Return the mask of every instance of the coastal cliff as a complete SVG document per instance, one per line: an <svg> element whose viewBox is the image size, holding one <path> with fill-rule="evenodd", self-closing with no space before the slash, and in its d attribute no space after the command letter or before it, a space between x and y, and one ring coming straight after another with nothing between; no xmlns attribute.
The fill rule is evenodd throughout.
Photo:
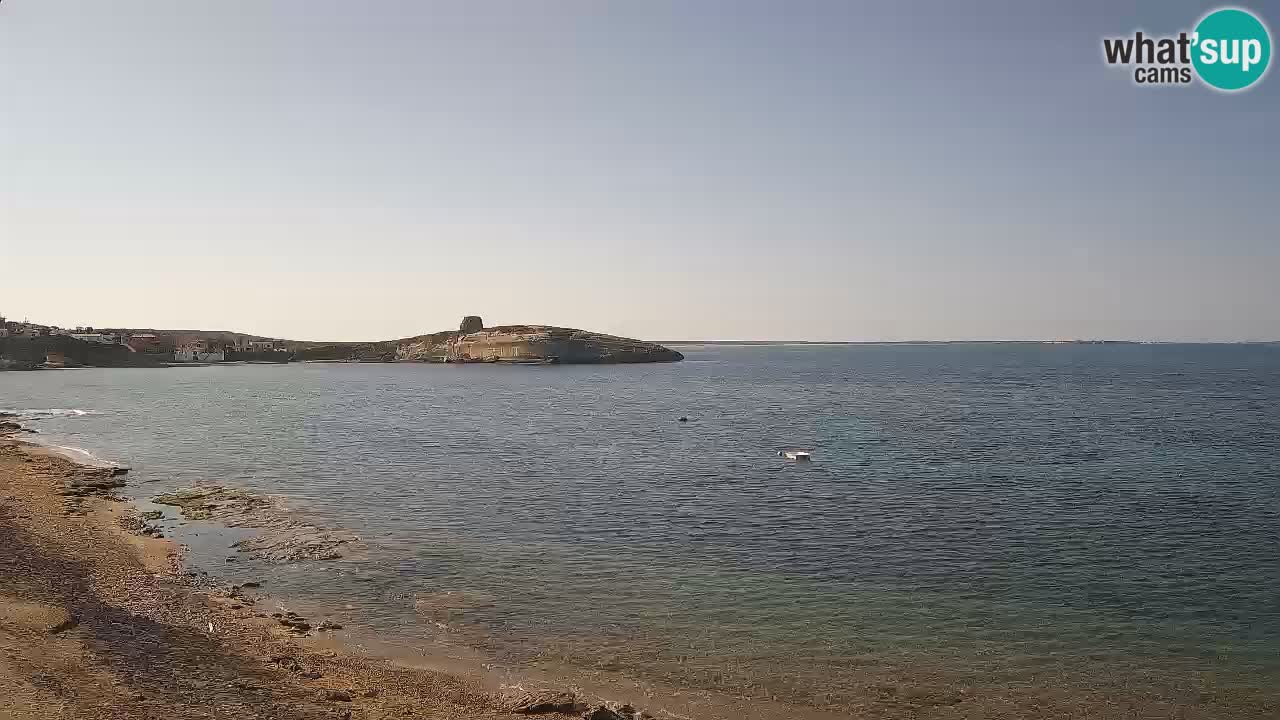
<svg viewBox="0 0 1280 720"><path fill-rule="evenodd" d="M292 349L298 360L335 360L377 362L496 363L531 364L589 364L670 362L682 360L683 354L658 344L577 329L538 325L511 325L486 328L479 316L466 316L456 331L445 331L393 341L365 343L300 344Z"/></svg>
<svg viewBox="0 0 1280 720"><path fill-rule="evenodd" d="M657 344L576 329L535 325L515 325L484 328L479 317L470 316L464 319L459 331L424 336L399 345L396 350L396 359L404 361L447 362L563 363L568 364L664 362L683 360L683 354Z"/></svg>

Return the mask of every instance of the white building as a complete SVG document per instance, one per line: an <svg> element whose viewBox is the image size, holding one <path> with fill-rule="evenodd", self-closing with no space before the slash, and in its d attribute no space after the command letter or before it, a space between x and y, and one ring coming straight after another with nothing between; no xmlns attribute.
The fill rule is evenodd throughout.
<svg viewBox="0 0 1280 720"><path fill-rule="evenodd" d="M185 344L177 349L174 354L174 361L179 362L194 362L207 363L222 362L226 359L224 352L220 349L214 349L210 344L203 341L193 341Z"/></svg>

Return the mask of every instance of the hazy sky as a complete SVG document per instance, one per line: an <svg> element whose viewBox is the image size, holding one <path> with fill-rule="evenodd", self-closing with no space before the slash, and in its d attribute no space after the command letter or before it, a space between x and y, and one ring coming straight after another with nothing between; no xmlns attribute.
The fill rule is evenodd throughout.
<svg viewBox="0 0 1280 720"><path fill-rule="evenodd" d="M488 323L543 322L656 339L924 339L1107 337L1208 340L1280 338L1280 77L1274 71L1250 92L1224 96L1202 87L1142 88L1100 59L1103 35L1177 33L1218 2L764 2L541 0L427 2L355 0L3 0L0 14L0 314L52 323L224 329L304 339L385 339L453 327L463 314L482 314ZM1277 28L1280 2L1248 6Z"/></svg>

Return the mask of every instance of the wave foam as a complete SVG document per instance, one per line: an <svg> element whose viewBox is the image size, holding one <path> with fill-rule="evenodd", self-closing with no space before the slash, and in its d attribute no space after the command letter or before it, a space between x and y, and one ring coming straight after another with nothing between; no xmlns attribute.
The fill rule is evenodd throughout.
<svg viewBox="0 0 1280 720"><path fill-rule="evenodd" d="M102 459L89 451L75 446L39 443L42 446L82 465L88 465L96 467L124 467L118 463Z"/></svg>
<svg viewBox="0 0 1280 720"><path fill-rule="evenodd" d="M21 417L36 418L61 417L78 417L101 414L98 411L81 409L66 409L55 408L51 409L28 409L16 411L8 411Z"/></svg>

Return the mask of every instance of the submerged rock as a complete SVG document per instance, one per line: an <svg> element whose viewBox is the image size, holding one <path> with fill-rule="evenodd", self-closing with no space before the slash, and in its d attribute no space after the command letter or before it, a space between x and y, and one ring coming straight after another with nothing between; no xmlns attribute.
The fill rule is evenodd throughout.
<svg viewBox="0 0 1280 720"><path fill-rule="evenodd" d="M281 625L296 631L305 633L311 629L311 625L306 620L285 617L278 620Z"/></svg>
<svg viewBox="0 0 1280 720"><path fill-rule="evenodd" d="M605 705L600 705L586 713L582 716L584 720L632 720L634 713L625 715Z"/></svg>
<svg viewBox="0 0 1280 720"><path fill-rule="evenodd" d="M421 593L415 596L414 608L421 614L437 619L449 619L457 615L462 615L469 611L495 607L497 601L493 596L479 592L459 590L449 590L432 593Z"/></svg>
<svg viewBox="0 0 1280 720"><path fill-rule="evenodd" d="M270 500L242 490L217 486L202 486L160 495L153 499L154 503L178 507L185 518L217 521L227 526L260 529L261 533L254 537L234 543L232 547L249 554L251 558L277 563L290 563L308 560L328 560L342 557L344 549L359 543L359 537L350 531L322 528L299 520L293 513Z"/></svg>
<svg viewBox="0 0 1280 720"><path fill-rule="evenodd" d="M273 528L256 537L235 543L235 547L249 553L251 557L277 563L291 563L309 560L328 560L342 558L341 548L359 540L358 536L346 531L321 529L307 524L289 528Z"/></svg>
<svg viewBox="0 0 1280 720"><path fill-rule="evenodd" d="M185 518L204 520L216 518L225 524L232 525L236 520L247 519L269 504L267 500L238 489L215 486L205 486L185 489L157 496L152 501L158 504L178 507Z"/></svg>
<svg viewBox="0 0 1280 720"><path fill-rule="evenodd" d="M569 714L583 711L587 706L579 701L574 692L549 690L543 690L524 693L509 700L507 706L510 712L518 714L545 714L558 713Z"/></svg>

